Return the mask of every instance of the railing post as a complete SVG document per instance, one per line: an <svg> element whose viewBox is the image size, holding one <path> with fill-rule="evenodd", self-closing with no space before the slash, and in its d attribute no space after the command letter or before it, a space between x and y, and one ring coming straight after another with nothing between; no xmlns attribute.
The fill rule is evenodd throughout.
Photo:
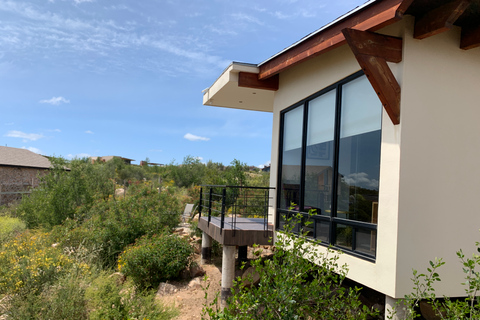
<svg viewBox="0 0 480 320"><path fill-rule="evenodd" d="M221 227L220 231L221 233L224 227L225 214L226 204L226 187L224 187L222 193L222 200L221 217Z"/></svg>
<svg viewBox="0 0 480 320"><path fill-rule="evenodd" d="M210 224L211 218L212 203L213 187L210 187L209 199L209 203L208 218L208 225Z"/></svg>
<svg viewBox="0 0 480 320"><path fill-rule="evenodd" d="M202 198L203 196L203 187L200 188L200 193L199 208L199 215L198 219L200 222L201 215L203 204Z"/></svg>
<svg viewBox="0 0 480 320"><path fill-rule="evenodd" d="M267 229L267 227L268 217L267 219L268 211L268 191L267 189L264 193L264 231L268 230Z"/></svg>

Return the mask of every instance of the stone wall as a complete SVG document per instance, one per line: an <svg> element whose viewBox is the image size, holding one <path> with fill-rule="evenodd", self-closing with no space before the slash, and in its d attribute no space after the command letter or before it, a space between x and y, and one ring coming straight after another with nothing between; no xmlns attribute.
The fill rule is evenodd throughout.
<svg viewBox="0 0 480 320"><path fill-rule="evenodd" d="M0 166L0 205L8 204L21 199L22 193L9 194L12 192L27 192L39 185L39 177L44 174L49 170L24 167L20 167ZM2 194L4 193L10 193L8 194Z"/></svg>

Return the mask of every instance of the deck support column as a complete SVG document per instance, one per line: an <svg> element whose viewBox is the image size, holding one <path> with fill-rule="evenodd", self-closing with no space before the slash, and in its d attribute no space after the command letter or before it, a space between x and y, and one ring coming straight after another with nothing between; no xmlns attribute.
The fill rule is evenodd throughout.
<svg viewBox="0 0 480 320"><path fill-rule="evenodd" d="M396 313L395 314L391 319L394 320L398 320L405 319L406 313L405 309L403 305L398 303L399 299L397 299L387 296L385 296L385 319L390 319L388 316L389 316L394 309L395 308L396 309Z"/></svg>
<svg viewBox="0 0 480 320"><path fill-rule="evenodd" d="M202 265L211 263L212 245L212 239L206 232L202 232L202 242L201 259L201 263Z"/></svg>
<svg viewBox="0 0 480 320"><path fill-rule="evenodd" d="M233 281L235 276L235 260L236 246L231 246L223 245L222 266L222 270L221 293L221 306L222 308L226 306L226 301L231 295L231 289L233 285Z"/></svg>

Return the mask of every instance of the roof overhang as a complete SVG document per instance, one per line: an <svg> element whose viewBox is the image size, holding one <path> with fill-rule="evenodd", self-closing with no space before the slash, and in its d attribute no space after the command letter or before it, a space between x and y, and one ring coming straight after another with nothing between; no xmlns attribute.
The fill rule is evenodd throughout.
<svg viewBox="0 0 480 320"><path fill-rule="evenodd" d="M256 65L243 63L233 62L224 71L211 87L203 91L203 104L207 105L248 110L268 112L273 112L273 106L274 92L278 87L278 77L267 81L258 81L258 77L259 69Z"/></svg>
<svg viewBox="0 0 480 320"><path fill-rule="evenodd" d="M415 17L414 39L423 39L445 31L455 26L461 27L461 35L460 48L466 50L480 46L480 0L371 0L304 38L258 65L239 63L232 63L209 89L204 90L204 104L231 108L272 112L273 108L274 91L278 90L280 73L296 65L343 45L348 44L386 109L394 124L399 124L400 88L386 62L400 62L402 47L401 40L374 33L380 29L398 21L406 14Z"/></svg>

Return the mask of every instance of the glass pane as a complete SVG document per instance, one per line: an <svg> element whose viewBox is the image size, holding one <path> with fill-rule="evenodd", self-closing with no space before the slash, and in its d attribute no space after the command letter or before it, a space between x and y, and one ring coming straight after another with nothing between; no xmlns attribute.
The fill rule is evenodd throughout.
<svg viewBox="0 0 480 320"><path fill-rule="evenodd" d="M356 246L355 251L357 251L373 256L375 256L376 250L376 230L358 229L357 228L356 235Z"/></svg>
<svg viewBox="0 0 480 320"><path fill-rule="evenodd" d="M381 119L382 107L375 93L364 76L344 85L342 96L341 125L341 138L339 144L339 163L338 167L339 177L337 208L337 216L341 218L376 223L377 215L380 160L381 130Z"/></svg>
<svg viewBox="0 0 480 320"><path fill-rule="evenodd" d="M351 226L341 225L343 224L337 224L336 227L336 240L335 244L340 247L343 247L352 250L353 229Z"/></svg>
<svg viewBox="0 0 480 320"><path fill-rule="evenodd" d="M328 222L320 221L316 221L316 227L315 225L316 231L315 229L316 235L316 239L317 239L323 242L327 242L328 244L329 238L329 224Z"/></svg>
<svg viewBox="0 0 480 320"><path fill-rule="evenodd" d="M309 102L308 117L306 158L305 177L305 185L304 210L314 210L317 215L331 215L331 196L333 172L333 148L335 116L335 105L336 91L333 90L325 94L316 98Z"/></svg>
<svg viewBox="0 0 480 320"><path fill-rule="evenodd" d="M300 106L290 111L284 113L283 142L281 173L280 209L288 209L291 207L298 210L301 176L301 148L303 121L303 106Z"/></svg>

